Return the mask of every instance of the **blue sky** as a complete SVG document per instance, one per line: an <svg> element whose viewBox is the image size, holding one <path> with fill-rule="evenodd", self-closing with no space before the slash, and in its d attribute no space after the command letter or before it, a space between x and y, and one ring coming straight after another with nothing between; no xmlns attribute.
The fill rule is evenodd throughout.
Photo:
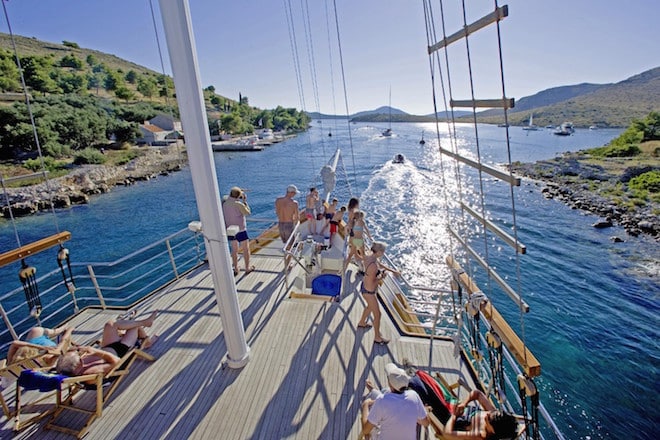
<svg viewBox="0 0 660 440"><path fill-rule="evenodd" d="M331 0L189 0L203 84L215 86L218 93L237 99L239 92L249 97L250 104L263 108L272 108L277 105L300 107L303 100L306 110L345 114L345 105ZM509 0L509 17L501 23L506 94L517 99L550 87L588 82L597 83L617 82L641 72L660 65L660 24L660 3L656 0L633 0L624 4L610 0ZM392 88L392 106L414 114L432 113L431 87L422 0L334 0L337 5L349 109L350 113L388 105L388 90ZM161 68L148 0L9 0L6 5L14 33L53 42L72 41L84 47L111 53L161 72ZM479 86L498 73L481 61L497 55L493 28L476 34L470 41L476 81ZM302 98L298 91L287 22L287 4L292 8L303 89ZM469 98L466 71L450 66L455 99ZM492 9L493 1L467 0L470 22ZM451 5L458 2L444 0L448 15L447 34L454 33L462 24ZM478 98L501 98L501 88L480 86L476 91ZM157 0L153 0L161 44L165 46ZM301 5L309 5L309 20L302 20ZM306 45L305 22L311 27L311 45ZM464 57L465 46L461 43L451 50ZM167 50L163 47L166 73L170 72ZM313 70L309 61L311 51L306 47L311 47L315 61ZM312 86L312 76L318 85L318 100ZM7 32L7 23L2 19L0 31ZM434 1L434 13L439 16L439 3ZM331 29L329 45L327 21ZM330 14L326 19L326 4Z"/></svg>

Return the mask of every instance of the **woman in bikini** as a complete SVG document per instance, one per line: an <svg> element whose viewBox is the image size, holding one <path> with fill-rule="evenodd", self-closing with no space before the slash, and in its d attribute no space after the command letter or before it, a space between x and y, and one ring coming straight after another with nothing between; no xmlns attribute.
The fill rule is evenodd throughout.
<svg viewBox="0 0 660 440"><path fill-rule="evenodd" d="M72 376L101 373L105 374L113 368L117 366L125 354L133 347L140 342L140 348L145 350L152 346L158 339L158 335L148 335L144 328L152 326L157 315L155 310L147 318L139 320L132 320L124 319L108 321L104 326L100 349L89 346L80 346L68 351L58 358L56 368L58 373Z"/></svg>
<svg viewBox="0 0 660 440"><path fill-rule="evenodd" d="M345 271L353 256L362 266L359 271L359 273L364 274L364 255L365 257L364 241L365 233L372 242L373 240L364 220L364 211L358 211L354 213L353 218L348 227L352 233L349 240L350 245L349 252L344 264L344 271Z"/></svg>
<svg viewBox="0 0 660 440"><path fill-rule="evenodd" d="M377 241L372 244L371 249L372 253L364 259L365 269L365 274L361 286L360 291L366 303L366 306L358 323L358 328L363 328L367 329L371 327L368 323L369 314L373 314L374 344L385 345L390 341L383 338L380 332L380 325L381 313L376 295L379 284L385 275L385 271L389 271L398 276L399 272L387 266L380 262L380 258L385 254L386 244Z"/></svg>

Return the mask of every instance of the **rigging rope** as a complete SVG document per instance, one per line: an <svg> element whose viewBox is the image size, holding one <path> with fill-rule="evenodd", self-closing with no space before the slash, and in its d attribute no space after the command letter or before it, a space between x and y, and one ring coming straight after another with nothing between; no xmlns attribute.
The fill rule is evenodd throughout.
<svg viewBox="0 0 660 440"><path fill-rule="evenodd" d="M347 125L349 140L353 169L353 179L356 190L359 191L359 187L357 183L356 166L355 157L353 149L353 144L349 116L350 118L348 99L345 72L343 58L343 54L341 42L341 35L339 26L339 22L336 3L336 0L333 0L333 4L337 37L338 48L341 72L342 81L346 115L347 117Z"/></svg>
<svg viewBox="0 0 660 440"><path fill-rule="evenodd" d="M504 69L501 38L500 23L498 19L496 26L501 79L502 93L502 100L506 99L504 76ZM509 132L508 115L508 109L504 106L504 120L506 137L505 139L507 151L509 177L513 179L513 172ZM514 239L515 248L518 249L519 242L518 237L518 233L515 198L513 189L513 185L509 185L511 205L512 205L512 228ZM515 255L517 292L522 297L522 285L521 281L522 277L521 272L520 254L516 250ZM524 318L523 307L519 307L519 311L521 332L521 338L524 347L526 345ZM527 364L527 350L525 350L523 356ZM499 6L497 0L495 0L494 5L496 10Z"/></svg>
<svg viewBox="0 0 660 440"><path fill-rule="evenodd" d="M309 16L309 9L308 0L301 0L301 7L303 15L303 28L305 35L305 40L306 44L308 65L310 70L313 94L317 111L320 115L320 104L318 80L316 70L316 66L314 48L312 37L312 28ZM321 136L322 156L323 160L327 160L328 158L326 154L325 144L325 140L323 136Z"/></svg>
<svg viewBox="0 0 660 440"><path fill-rule="evenodd" d="M334 82L334 73L332 51L331 36L329 16L328 7L328 0L325 0L324 4L325 10L326 29L327 33L328 52L330 75L331 94L332 100L332 105L333 115L337 115L336 102ZM333 120L335 131L337 131L337 118L334 118ZM338 147L338 140L336 144Z"/></svg>
<svg viewBox="0 0 660 440"><path fill-rule="evenodd" d="M25 260L21 260L21 268L19 272L19 278L23 286L27 304L30 311L30 315L34 317L39 321L39 317L41 313L42 308L36 277L36 268L32 266L28 266Z"/></svg>
<svg viewBox="0 0 660 440"><path fill-rule="evenodd" d="M301 69L300 66L300 59L298 54L297 41L294 20L293 11L291 5L291 0L283 0L284 2L285 13L287 20L290 45L291 47L298 89L298 93L302 111L306 111L306 107ZM308 129L306 133L308 139L309 155L311 162L312 169L316 169L314 158L314 152L312 146L311 135ZM312 183L310 187L315 186Z"/></svg>
<svg viewBox="0 0 660 440"><path fill-rule="evenodd" d="M489 293L493 290L493 273L491 269L488 233L486 222L486 204L484 175L481 168L483 161L476 110L475 87L471 48L468 36L467 8L465 0L461 0L460 12L462 16L462 27L465 31L465 50L467 61L467 69L472 106L472 123L475 139L475 154L478 167L478 201L480 214L482 218L478 225L483 241L485 259L486 280ZM436 96L436 62L440 77L440 83L452 152L458 156L457 125L454 110L447 105L447 93L450 102L454 100L449 58L448 44L443 44L443 51L447 83L445 87L439 51L429 54L429 62L432 82L434 110L436 115L436 135L440 150L440 169L442 174L446 202L448 197L445 181L442 148L437 107L438 103ZM499 401L506 399L504 381L501 341L490 322L490 330L486 335L489 345L490 374ZM517 291L521 292L521 273L517 229L516 210L513 184L509 184L509 194L513 227ZM477 337L479 315L478 310L469 299L465 310L468 317L468 332L474 352L478 352L479 341ZM428 48L440 40L436 35L432 4L432 0L424 1L424 14L426 22L426 32ZM499 70L499 78L501 85L502 99L506 98L501 37L499 20L496 20ZM471 223L465 210L461 208L458 233L465 237L473 235L467 229ZM454 161L458 195L458 199L462 204L465 195L459 161ZM524 328L523 308L519 307L523 349L522 364L527 367L527 353ZM439 0L442 29L442 40L447 41L445 8L442 0ZM513 181L510 141L506 128L506 144L509 178ZM470 278L474 279L472 272L475 268L470 262L469 252L463 252L464 266ZM458 285L459 303L462 290L459 277L453 273L452 277ZM537 407L533 411L538 412L538 391L531 402ZM505 106L504 111L505 123L508 127L508 110ZM453 237L450 233L452 259L458 261L453 254ZM487 319L492 319L493 303L488 301L491 312ZM446 206L449 219L451 213L448 202ZM494 8L498 9L498 1L494 0ZM452 293L452 301L456 300Z"/></svg>
<svg viewBox="0 0 660 440"><path fill-rule="evenodd" d="M40 161L41 170L45 180L48 197L56 232L60 233L59 225L58 223L53 200L53 191L50 184L50 180L47 175L46 167L32 110L30 99L25 80L24 72L21 63L16 44L15 39L6 6L5 1L2 1L3 9L15 57L24 94L26 106L28 113L38 154ZM8 208L13 223L14 221L13 213L11 215L11 206L7 197ZM17 230L15 227L18 248L21 246Z"/></svg>

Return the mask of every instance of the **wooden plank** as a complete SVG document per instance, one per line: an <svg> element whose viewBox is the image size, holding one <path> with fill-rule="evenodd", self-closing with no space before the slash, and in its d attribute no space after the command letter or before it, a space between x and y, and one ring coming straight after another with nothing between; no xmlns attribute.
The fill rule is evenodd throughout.
<svg viewBox="0 0 660 440"><path fill-rule="evenodd" d="M526 246L507 233L489 220L485 218L474 210L474 209L465 202L461 201L460 203L461 207L465 210L482 224L489 230L494 233L504 241L511 247L521 254L526 254Z"/></svg>
<svg viewBox="0 0 660 440"><path fill-rule="evenodd" d="M25 258L55 246L71 239L71 233L67 231L61 232L20 247L4 253L0 254L0 267Z"/></svg>
<svg viewBox="0 0 660 440"><path fill-rule="evenodd" d="M160 439L168 437L205 440L251 438L357 438L359 430L359 401L364 392L364 380L369 377L378 378L378 385L384 384L384 364L392 360L399 363L406 357L428 362L428 340L420 341L416 338L399 338L389 318L384 313L382 320L383 333L393 340L386 349L373 346L373 332L356 331L355 326L365 305L357 290L359 283L355 283L338 304L321 301L306 301L288 298L283 286L281 255L277 251L279 244L275 239L253 256L257 270L250 275L237 278L238 297L252 359L239 371L220 368L219 362L226 353L211 277L207 267L192 272L138 306L142 315L155 308L161 311L149 333L157 332L162 338L148 351L157 358L153 363L135 362L131 373L114 394L110 404L90 428L88 438L107 440L122 438ZM76 335L90 339L97 338L105 320L116 316L118 312L88 309L71 321L76 327ZM433 361L441 371L460 368L464 375L468 371L451 356L453 345L434 341ZM38 432L28 430L16 434L15 440L28 440L34 438L59 440L63 435L48 431ZM1 418L0 429L11 432L12 422ZM67 424L74 425L77 419L71 417Z"/></svg>
<svg viewBox="0 0 660 440"><path fill-rule="evenodd" d="M515 102L514 98L497 98L499 99L460 100L450 100L450 107L455 108L497 108L510 109L515 107Z"/></svg>
<svg viewBox="0 0 660 440"><path fill-rule="evenodd" d="M520 178L511 175L498 169L476 161L441 147L438 147L440 152L460 162L470 166L478 170L504 181L514 186L520 186L521 182Z"/></svg>
<svg viewBox="0 0 660 440"><path fill-rule="evenodd" d="M495 269L491 268L487 262L452 228L448 228L449 232L472 257L477 262L486 270L487 274L499 284L502 289L518 307L522 312L527 313L529 312L529 306L515 290L499 275Z"/></svg>
<svg viewBox="0 0 660 440"><path fill-rule="evenodd" d="M466 26L464 26L462 30L458 31L435 44L429 47L428 50L429 55L436 51L453 43L487 26L492 23L499 21L508 16L508 5L501 6L491 13Z"/></svg>
<svg viewBox="0 0 660 440"><path fill-rule="evenodd" d="M481 311L505 345L518 362L527 375L531 377L538 377L541 373L541 367L540 363L522 341L492 304L493 302L489 301L481 306ZM462 286L463 286L469 295L481 291L478 286L463 270L458 262L455 261L451 255L446 258L447 264L458 273L458 277Z"/></svg>

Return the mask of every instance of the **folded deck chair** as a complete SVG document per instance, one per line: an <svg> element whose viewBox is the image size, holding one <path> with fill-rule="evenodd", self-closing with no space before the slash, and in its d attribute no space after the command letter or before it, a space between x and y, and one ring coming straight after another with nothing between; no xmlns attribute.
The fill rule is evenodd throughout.
<svg viewBox="0 0 660 440"><path fill-rule="evenodd" d="M41 354L35 357L21 360L8 365L6 360L0 361L0 379L2 384L0 387L0 405L6 418L9 419L13 417L19 412L21 407L34 406L52 396L53 393L45 395L40 393L37 398L21 405L20 401L15 401L14 409L12 410L6 400L3 392L11 387L19 378L23 370L44 370L48 368L46 358L53 356L49 354ZM37 421L51 413L47 411L25 421L26 425ZM52 410L52 404L50 409Z"/></svg>
<svg viewBox="0 0 660 440"><path fill-rule="evenodd" d="M153 356L137 348L133 348L124 355L116 367L104 374L100 373L69 377L59 375L45 374L41 371L35 370L29 373L24 373L22 378L17 383L17 403L19 401L22 390L37 387L48 390L52 387L55 394L55 403L53 409L49 412L50 418L46 424L44 429L51 429L73 435L79 438L85 435L95 419L102 416L103 407L120 384L122 379L128 374L131 366L138 357L150 361L156 360ZM84 415L82 427L78 428L67 426L64 422L64 414L69 411L73 411ZM82 398L73 399L82 391L95 392L95 403L91 409L82 404ZM20 409L16 413L16 421L15 426L21 426L20 419ZM80 421L76 424L80 426Z"/></svg>

